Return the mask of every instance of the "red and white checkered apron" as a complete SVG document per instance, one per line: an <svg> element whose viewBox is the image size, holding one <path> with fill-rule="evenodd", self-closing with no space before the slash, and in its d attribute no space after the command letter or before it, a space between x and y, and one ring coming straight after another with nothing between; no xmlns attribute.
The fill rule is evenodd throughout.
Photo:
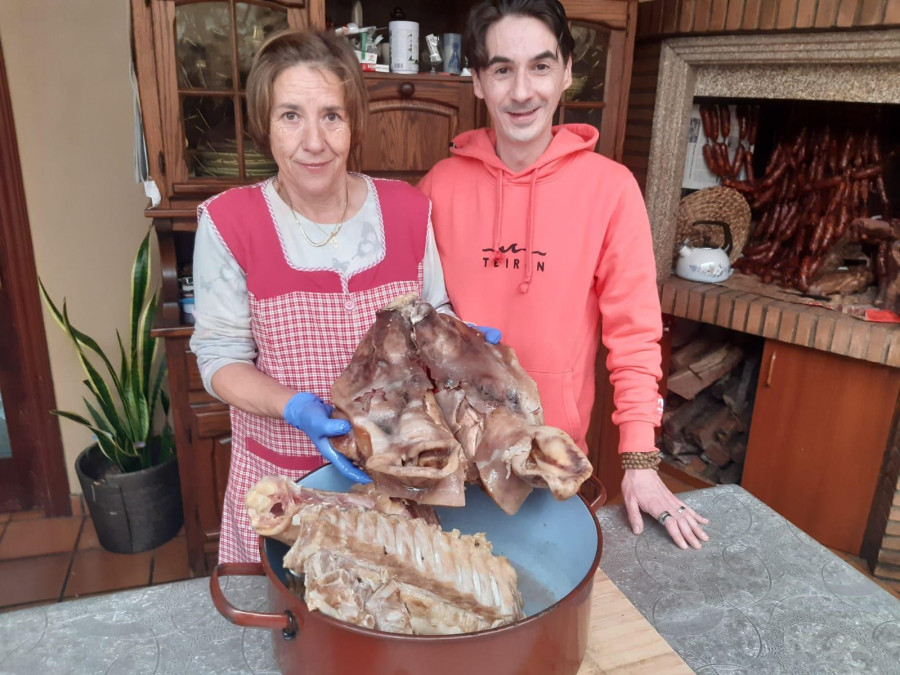
<svg viewBox="0 0 900 675"><path fill-rule="evenodd" d="M246 275L250 303L252 332L258 349L257 368L290 388L315 393L328 403L331 385L349 362L360 340L374 321L376 311L400 295L408 292L422 293L423 263L429 206L427 199L412 187L399 181L374 180L384 227L385 259L345 280L332 270L296 270L287 260L261 184L230 190L201 206L207 209L221 236ZM245 507L245 495L262 476L276 474L298 479L325 462L306 435L284 421L253 415L231 407L232 458L222 512L218 562L259 561L259 538L250 526Z"/></svg>

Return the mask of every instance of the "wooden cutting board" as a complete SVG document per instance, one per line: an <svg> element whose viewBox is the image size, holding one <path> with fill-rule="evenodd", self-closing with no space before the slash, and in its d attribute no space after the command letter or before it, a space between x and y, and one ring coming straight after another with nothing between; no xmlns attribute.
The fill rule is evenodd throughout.
<svg viewBox="0 0 900 675"><path fill-rule="evenodd" d="M693 672L687 665L606 575L602 570L598 569L595 576L591 612L591 622L587 654L577 675L601 675L618 673L632 675L645 673L649 675L689 674Z"/></svg>

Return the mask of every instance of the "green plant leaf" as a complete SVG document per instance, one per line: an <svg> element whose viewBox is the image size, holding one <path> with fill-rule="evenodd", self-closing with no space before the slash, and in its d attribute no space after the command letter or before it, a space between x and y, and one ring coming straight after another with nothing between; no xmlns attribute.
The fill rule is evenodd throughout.
<svg viewBox="0 0 900 675"><path fill-rule="evenodd" d="M42 282L38 279L43 300L54 319L62 328L72 343L79 361L88 378L82 381L97 403L83 399L92 420L74 413L53 410L58 416L85 426L93 431L102 452L124 472L150 466L169 457L172 435L169 420L169 400L162 386L167 369L164 356L153 370L160 350L158 339L151 336L152 325L159 302L158 293L150 293L151 262L150 257L150 234L148 230L137 252L131 269L130 345L126 348L120 333L116 331L120 362L118 372L97 342L74 327L69 319L65 298L60 309L50 298ZM152 447L154 411L159 400L166 420L160 435L164 447L158 454ZM101 359L109 375L108 381L88 357L91 352Z"/></svg>
<svg viewBox="0 0 900 675"><path fill-rule="evenodd" d="M63 311L61 312L50 298L41 280L39 278L39 286L42 297L46 305L57 323L68 335L77 349L83 346L88 348L96 354L102 359L114 381L116 387L119 388L118 378L111 364L103 351L97 343L89 336L77 330L68 319L67 313L66 302L63 302Z"/></svg>
<svg viewBox="0 0 900 675"><path fill-rule="evenodd" d="M68 419L91 429L95 428L93 424L86 418L78 414L59 410L52 410L51 413L60 417Z"/></svg>
<svg viewBox="0 0 900 675"><path fill-rule="evenodd" d="M84 370L88 377L89 387L103 407L104 412L111 421L118 417L113 399L112 392L107 383L87 358L77 341L76 343L76 354ZM70 325L65 314L63 316L67 330Z"/></svg>
<svg viewBox="0 0 900 675"><path fill-rule="evenodd" d="M134 394L135 410L135 423L136 441L142 441L146 443L149 439L151 422L149 415L149 408L146 393L143 391L139 391Z"/></svg>
<svg viewBox="0 0 900 675"><path fill-rule="evenodd" d="M121 431L112 426L103 414L91 405L87 399L83 399L85 404L89 411L94 422L97 427L106 432L116 445L117 450L116 454L119 454L136 456L137 454L129 440L121 435Z"/></svg>
<svg viewBox="0 0 900 675"><path fill-rule="evenodd" d="M141 325L138 333L141 341L139 350L142 360L141 365L144 390L148 391L151 383L152 367L158 352L159 340L151 336L152 325L155 318L158 304L158 294L153 294L150 298L141 315ZM134 367L139 367L136 363Z"/></svg>
<svg viewBox="0 0 900 675"><path fill-rule="evenodd" d="M121 466L118 454L118 447L111 435L106 431L94 425L81 415L64 411L56 410L52 410L51 413L60 417L68 419L89 428L94 434L102 452L111 461L117 465Z"/></svg>
<svg viewBox="0 0 900 675"><path fill-rule="evenodd" d="M102 395L96 391L91 381L86 379L82 382L88 390L93 394L99 408L98 414L103 416L106 421L107 426L115 438L117 443L124 446L130 445L129 431L118 411L115 407L111 407L103 401Z"/></svg>
<svg viewBox="0 0 900 675"><path fill-rule="evenodd" d="M149 416L152 423L154 417L156 400L160 400L164 416L168 421L168 398L162 387L167 368L165 361L162 361L159 365L151 389L149 399L150 403Z"/></svg>
<svg viewBox="0 0 900 675"><path fill-rule="evenodd" d="M121 468L128 461L125 450L128 446L128 439L122 437L120 433L114 428L110 424L103 414L93 407L87 399L83 399L97 428L106 433L106 435L96 436L97 440L102 452L112 461ZM136 456L136 452L132 453Z"/></svg>
<svg viewBox="0 0 900 675"><path fill-rule="evenodd" d="M129 387L128 378L129 371L128 358L119 331L116 329L116 333L120 354L120 380L124 388Z"/></svg>
<svg viewBox="0 0 900 675"><path fill-rule="evenodd" d="M149 229L141 243L132 266L131 277L131 305L130 316L131 338L131 361L132 369L142 362L137 356L139 348L141 347L140 340L141 315L144 310L144 306L150 284L150 268L149 245L150 232Z"/></svg>
<svg viewBox="0 0 900 675"><path fill-rule="evenodd" d="M139 440L139 436L137 424L137 412L136 414L137 403L134 397L134 391L130 386L122 390L122 405L124 413L124 417L128 430L128 437L132 443Z"/></svg>

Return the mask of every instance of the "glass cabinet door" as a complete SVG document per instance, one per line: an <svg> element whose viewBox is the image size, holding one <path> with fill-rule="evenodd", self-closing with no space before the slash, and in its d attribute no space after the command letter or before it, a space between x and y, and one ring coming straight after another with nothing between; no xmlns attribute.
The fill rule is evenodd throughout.
<svg viewBox="0 0 900 675"><path fill-rule="evenodd" d="M174 39L174 50L162 65L169 71L168 81L177 97L177 105L170 105L162 111L168 124L166 154L176 162L168 171L173 193L191 193L220 190L222 185L251 182L275 173L277 165L260 149L255 147L247 132L248 122L245 92L246 82L255 54L266 38L277 31L302 24L305 20L297 8L303 3L262 0L166 0L164 11Z"/></svg>
<svg viewBox="0 0 900 675"><path fill-rule="evenodd" d="M557 123L582 123L591 125L601 131L606 97L606 81L611 31L600 25L577 21L570 21L569 26L575 42L575 47L572 57L572 84L564 94L557 113Z"/></svg>
<svg viewBox="0 0 900 675"><path fill-rule="evenodd" d="M568 123L587 123L601 130L596 151L618 161L622 159L634 38L637 19L637 0L561 0L566 9L570 28L576 43L573 55L573 83L561 102L558 121Z"/></svg>

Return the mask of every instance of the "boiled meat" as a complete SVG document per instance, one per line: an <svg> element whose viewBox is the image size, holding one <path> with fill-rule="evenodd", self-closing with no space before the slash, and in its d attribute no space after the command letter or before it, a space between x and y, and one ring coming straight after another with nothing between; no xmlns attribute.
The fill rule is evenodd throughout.
<svg viewBox="0 0 900 675"><path fill-rule="evenodd" d="M533 486L549 488L556 498L562 500L572 497L593 470L584 453L563 430L545 426L537 386L520 365L512 349L503 344L493 345L487 343L481 334L454 317L436 312L427 302L413 301L407 307L418 352L437 390L436 398L452 430L462 444L468 458L475 462L484 489L504 511L511 514L517 511Z"/></svg>
<svg viewBox="0 0 900 675"><path fill-rule="evenodd" d="M447 426L433 393L433 386L419 359L412 337L412 330L408 313L404 312L409 303L405 296L401 300L388 305L377 313L375 322L357 348L349 364L332 386L331 397L338 417L344 417L352 423L352 433L334 440L335 448L362 466L385 493L394 497L411 499L424 504L459 506L464 505L465 458L459 443Z"/></svg>
<svg viewBox="0 0 900 675"><path fill-rule="evenodd" d="M507 559L493 555L490 543L481 535L461 535L457 530L447 532L420 519L404 519L398 516L329 504L304 506L295 519L299 527L297 540L284 558L284 566L304 576L306 606L339 619L385 631L418 634L443 634L473 632L507 624L523 617L522 599L517 587L517 574Z"/></svg>
<svg viewBox="0 0 900 675"><path fill-rule="evenodd" d="M489 345L481 334L453 316L436 312L430 305L411 294L400 297L378 313L376 321L362 341L348 367L335 383L331 393L337 412L352 421L352 433L335 440L335 448L364 467L386 493L430 504L457 506L464 504L464 482L479 482L499 506L510 515L516 512L534 487L548 488L558 500L571 498L593 470L588 460L571 438L561 430L545 425L537 386L520 365L512 349L503 344Z"/></svg>
<svg viewBox="0 0 900 675"><path fill-rule="evenodd" d="M271 537L292 546L296 540L300 529L293 521L304 507L319 504L330 504L346 508L353 507L373 510L406 519L421 518L430 523L438 524L437 516L430 507L411 502L391 499L372 484L354 486L349 493L332 492L306 488L283 476L269 476L261 479L246 495L245 502L251 526L261 536Z"/></svg>

